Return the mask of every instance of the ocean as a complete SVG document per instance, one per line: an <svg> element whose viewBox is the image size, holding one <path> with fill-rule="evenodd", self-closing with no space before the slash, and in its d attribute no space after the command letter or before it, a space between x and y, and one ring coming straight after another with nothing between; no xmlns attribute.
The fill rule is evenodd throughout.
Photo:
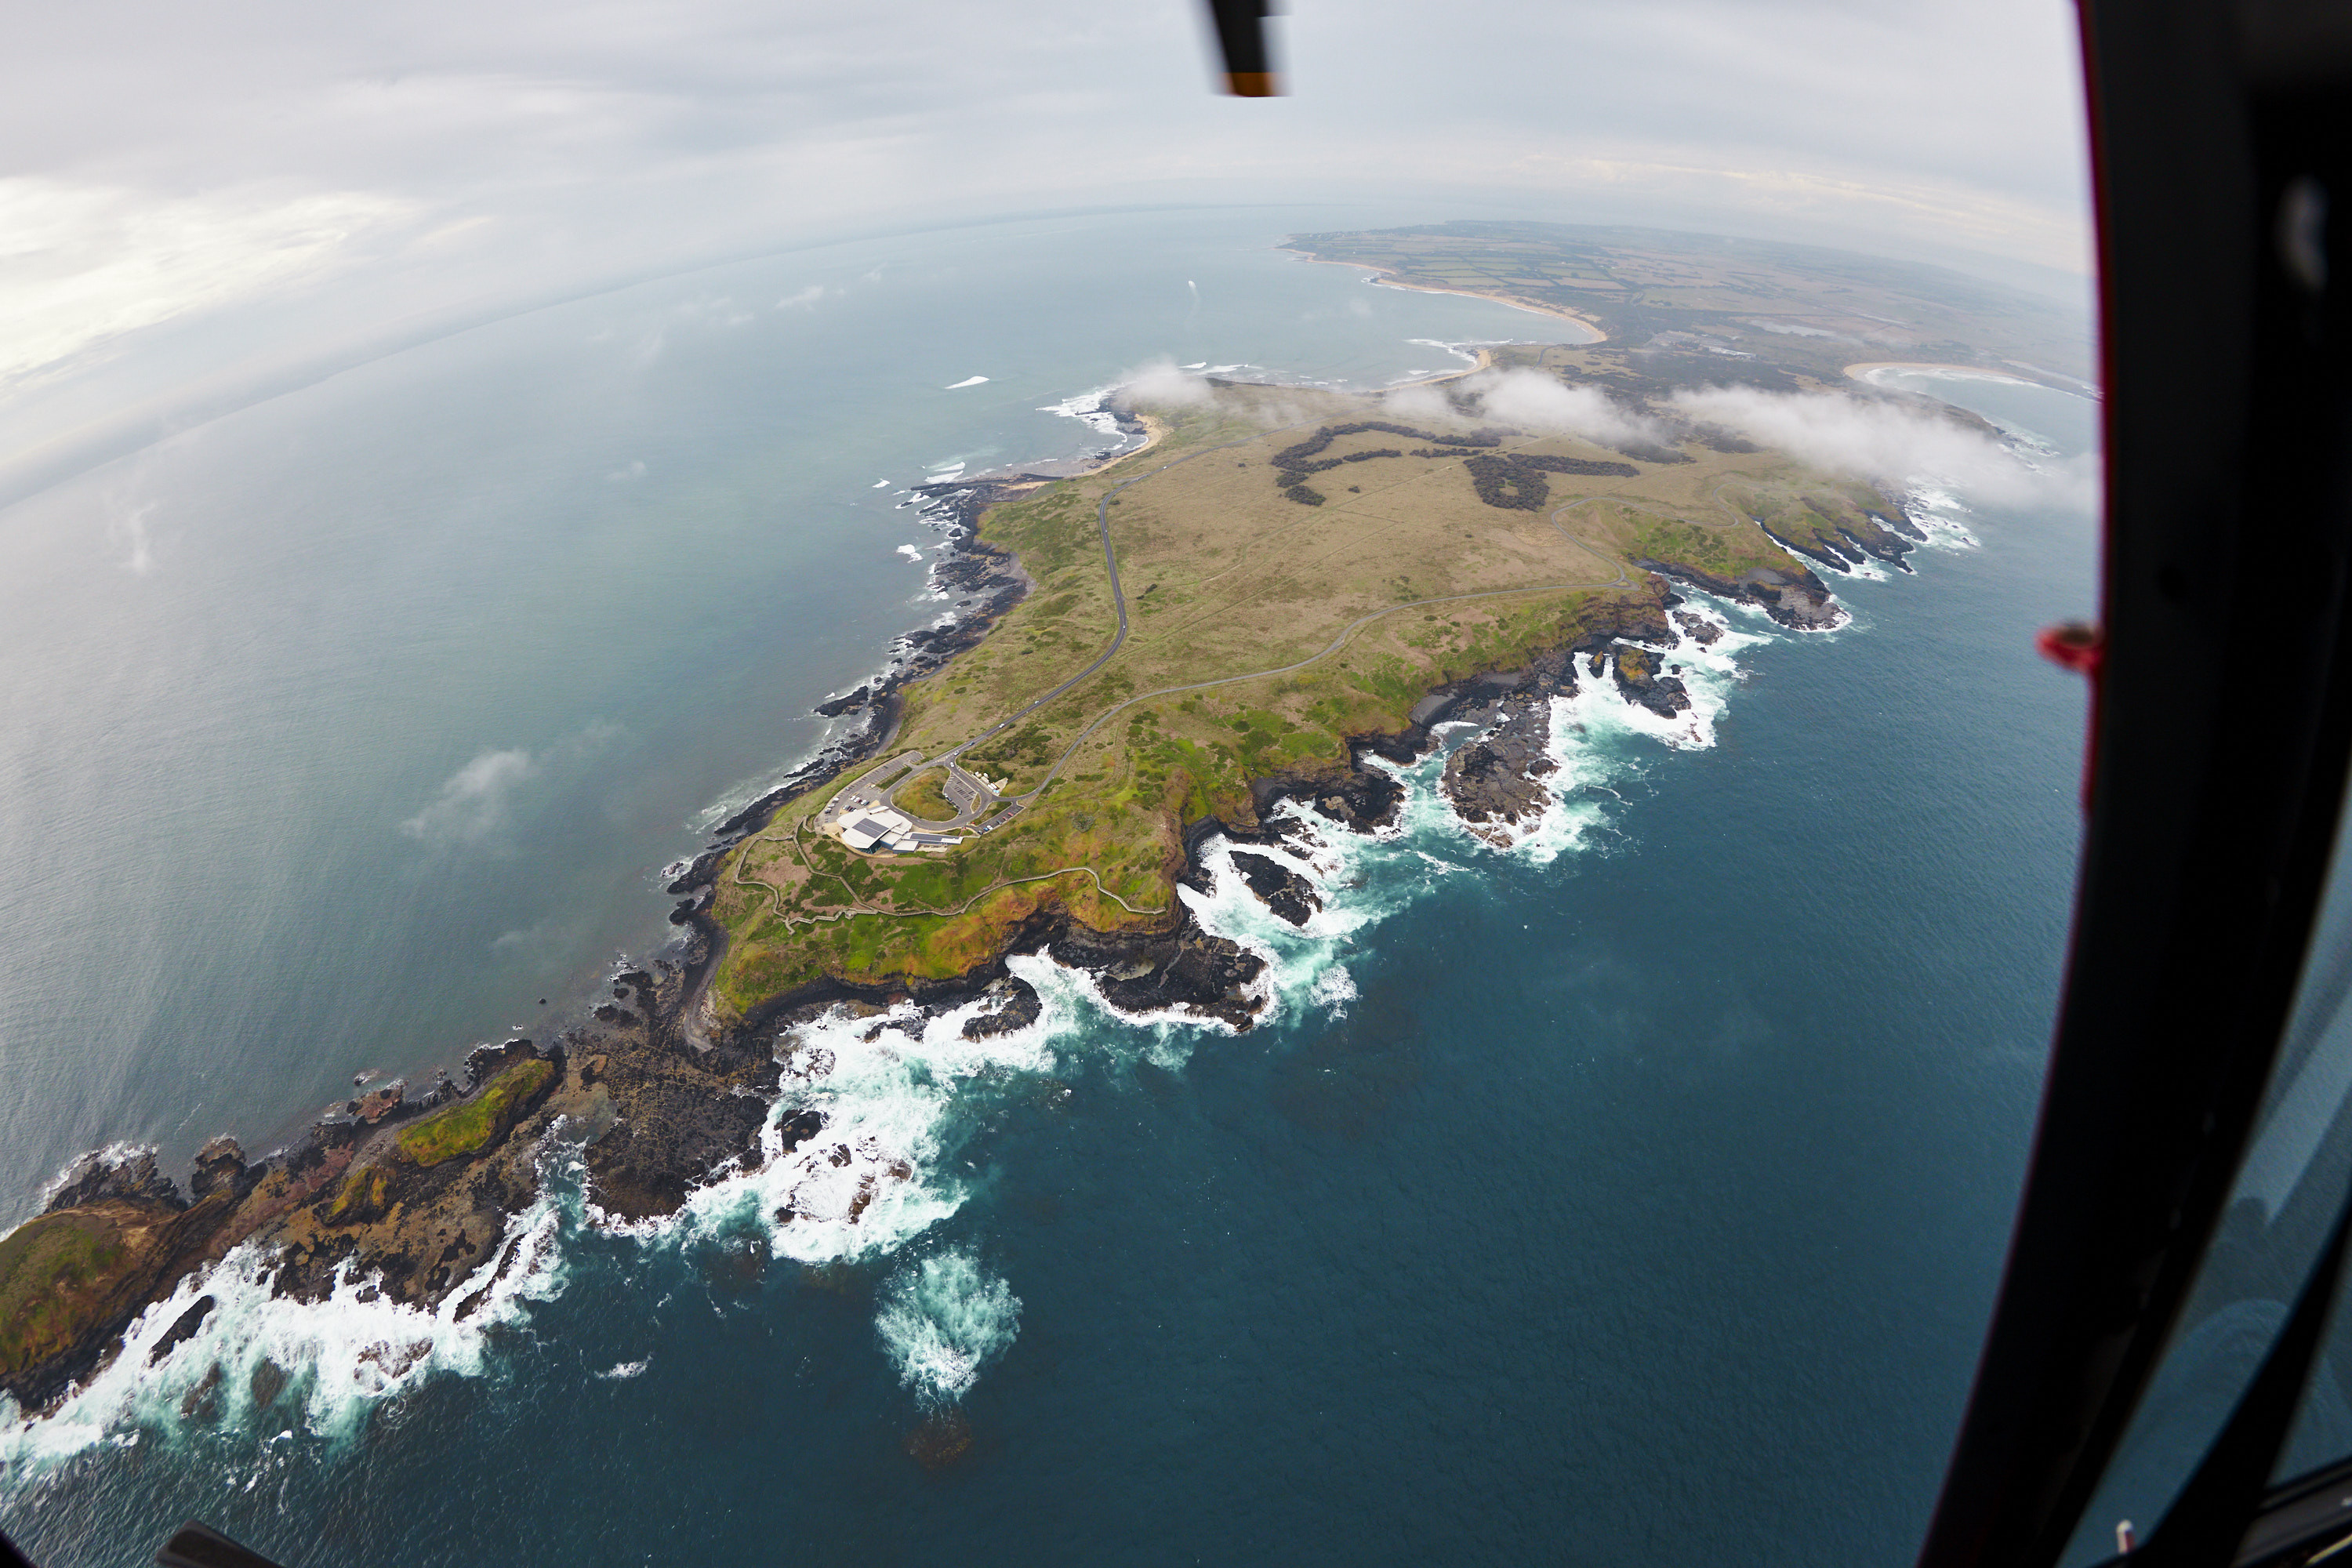
<svg viewBox="0 0 2352 1568"><path fill-rule="evenodd" d="M2095 608L2095 530L2080 512L1930 492L1917 570L1837 580L1852 624L1803 637L1732 607L1715 649L1685 648L1697 719L1670 727L1590 692L1559 716L1564 804L1527 843L1497 849L1449 822L1420 763L1399 830L1372 841L1326 829L1300 858L1328 909L1296 932L1222 877L1201 918L1275 959L1273 1018L1251 1033L1116 1016L1046 960L1021 960L1047 1003L1036 1027L975 1045L952 1026L812 1031L799 1084L919 1173L857 1236L773 1226L756 1176L707 1189L677 1221L629 1233L593 1224L561 1149L497 1307L461 1325L361 1299L295 1309L231 1266L207 1283L225 1309L152 1374L109 1373L48 1421L0 1425L0 1521L44 1564L137 1562L183 1517L198 1517L289 1562L1284 1561L1900 1562L1924 1529L1990 1304L2030 1135L2071 898L2084 693L2032 655L2035 628ZM668 936L663 870L824 742L812 705L872 674L892 637L935 616L909 483L1100 448L1087 398L1150 359L1366 387L1453 366L1466 342L1552 338L1562 324L1481 300L1389 290L1268 247L1349 216L1248 209L1032 220L791 252L546 309L408 350L205 425L0 511L7 735L0 741L0 1160L9 1222L81 1148L155 1142L172 1169L215 1131L272 1148L370 1068L415 1077L581 1002ZM1897 383L1979 411L2058 464L2094 444L2094 404L2020 383L1906 374ZM971 1448L936 1470L910 1458L954 1411Z"/></svg>

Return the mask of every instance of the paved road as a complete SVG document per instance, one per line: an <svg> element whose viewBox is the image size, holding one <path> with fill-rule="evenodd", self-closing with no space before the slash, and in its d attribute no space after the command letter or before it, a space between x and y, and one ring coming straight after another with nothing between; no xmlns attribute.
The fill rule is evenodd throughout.
<svg viewBox="0 0 2352 1568"><path fill-rule="evenodd" d="M1262 432L1242 439L1204 447L1115 485L1097 502L1097 525L1117 616L1116 634L1105 650L1083 669L1012 715L934 758L918 761L907 776L941 763L975 784L982 796L975 805L945 823L924 823L921 830L936 833L963 827L1002 801L956 762L969 749L1003 732L1098 671L1118 652L1129 634L1129 622L1108 522L1108 507L1121 491L1132 485L1213 452L1252 444L1267 433ZM903 757L845 786L840 800L887 805L891 792L870 789L866 781L893 774ZM1016 807L1029 804L1052 781L1053 772L1034 789L1008 802Z"/></svg>
<svg viewBox="0 0 2352 1568"><path fill-rule="evenodd" d="M1007 730L1098 671L1117 654L1129 635L1129 619L1108 522L1108 506L1127 488L1213 452L1252 444L1269 433L1262 432L1242 439L1202 448L1116 485L1099 500L1097 510L1098 528L1117 616L1117 629L1111 643L1094 661L1074 676L995 725L943 753L939 761L951 761L974 746ZM1023 803L1033 799L1045 786L1042 784L1018 798Z"/></svg>
<svg viewBox="0 0 2352 1568"><path fill-rule="evenodd" d="M1140 693L1106 710L1077 734L1034 789L1003 802L1017 808L1031 803L1048 787L1080 743L1107 720L1139 701L1297 671L1337 653L1361 626L1402 610L1427 605L1528 594L1629 585L1624 564L1617 562L1614 580L1501 589L1422 599L1384 607L1350 622L1323 650L1289 665ZM970 749L1006 731L1097 672L1119 651L1129 632L1129 618L1108 523L1108 505L1127 488L1213 452L1255 443L1267 432L1203 448L1118 484L1098 501L1097 524L1117 616L1117 632L1108 647L1088 666L1004 720L932 759L918 763L915 771L943 763L971 778L955 760ZM1610 558L1568 532L1559 521L1565 512L1609 495L1589 496L1554 510L1546 520L1567 541L1610 565ZM923 825L928 832L964 826L1000 801L992 795L948 824Z"/></svg>

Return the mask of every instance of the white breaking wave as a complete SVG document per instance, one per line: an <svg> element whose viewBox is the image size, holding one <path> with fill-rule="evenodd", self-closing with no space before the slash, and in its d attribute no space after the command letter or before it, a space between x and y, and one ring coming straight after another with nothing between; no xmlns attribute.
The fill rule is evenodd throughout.
<svg viewBox="0 0 2352 1568"><path fill-rule="evenodd" d="M1083 392L1055 405L1041 406L1038 411L1075 419L1085 425L1097 435L1116 439L1123 436L1118 418L1106 405L1106 400L1117 389L1114 385L1107 384Z"/></svg>
<svg viewBox="0 0 2352 1568"><path fill-rule="evenodd" d="M1914 484L1903 496L1904 510L1927 538L1927 547L1947 550L1974 550L1981 546L1965 520L1971 514L1969 509L1950 488L1924 482Z"/></svg>
<svg viewBox="0 0 2352 1568"><path fill-rule="evenodd" d="M1464 344L1439 340L1417 338L1404 340L1411 344L1436 349L1474 365L1477 363L1478 355L1476 352Z"/></svg>
<svg viewBox="0 0 2352 1568"><path fill-rule="evenodd" d="M842 1008L787 1032L779 1042L782 1089L762 1134L758 1167L736 1170L691 1194L676 1222L660 1222L661 1232L729 1234L751 1226L767 1233L772 1255L811 1264L855 1260L893 1252L957 1212L968 1194L950 1163L970 1120L958 1114L965 1100L1017 1075L1038 1077L1052 1073L1057 1058L1046 1040L1070 1026L1070 987L1054 985L1046 971L1066 973L1045 960L1015 958L1013 968L1038 974L1043 1013L1030 1026L974 1039L963 1038L962 1023L989 1010L982 1000L929 1018L911 1003L861 1018ZM822 1129L789 1151L784 1146L793 1120L812 1112L824 1120Z"/></svg>
<svg viewBox="0 0 2352 1568"><path fill-rule="evenodd" d="M1021 1303L1003 1279L987 1272L969 1250L947 1249L920 1258L899 1269L884 1286L876 1321L877 1334L901 1379L926 1406L934 1409L955 1403L971 1387L983 1365L1008 1348L1017 1334Z"/></svg>
<svg viewBox="0 0 2352 1568"><path fill-rule="evenodd" d="M944 390L959 390L987 383L991 379L984 375L973 375L957 383L950 384Z"/></svg>
<svg viewBox="0 0 2352 1568"><path fill-rule="evenodd" d="M26 1419L11 1398L0 1394L0 1468L52 1464L98 1444L134 1442L141 1427L165 1429L204 1417L251 1426L273 1409L316 1437L346 1441L375 1402L443 1373L478 1375L486 1366L491 1326L521 1320L532 1301L551 1300L563 1289L565 1265L559 1241L566 1199L551 1181L536 1202L511 1219L499 1248L434 1310L404 1305L383 1295L373 1277L356 1277L346 1264L327 1300L314 1304L272 1295L273 1251L241 1246L142 1314L124 1333L121 1352L46 1417ZM175 1323L207 1295L216 1303L194 1333L150 1363Z"/></svg>

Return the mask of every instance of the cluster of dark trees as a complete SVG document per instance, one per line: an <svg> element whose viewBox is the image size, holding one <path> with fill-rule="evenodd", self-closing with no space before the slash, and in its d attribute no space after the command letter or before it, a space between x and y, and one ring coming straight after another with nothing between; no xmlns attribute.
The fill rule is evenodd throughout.
<svg viewBox="0 0 2352 1568"><path fill-rule="evenodd" d="M1753 453L1762 448L1720 426L1702 424L1694 427L1692 434L1694 439L1716 451L1730 454Z"/></svg>
<svg viewBox="0 0 2352 1568"><path fill-rule="evenodd" d="M1543 505L1550 494L1547 473L1630 478L1640 472L1633 464L1549 456L1497 454L1489 449L1502 445L1503 433L1485 428L1465 436L1444 437L1383 421L1363 421L1323 426L1308 438L1276 453L1271 460L1286 497L1302 505L1319 506L1328 499L1305 482L1309 475L1334 469L1347 463L1406 455L1396 448L1381 447L1327 458L1320 456L1339 437L1377 432L1410 437L1432 444L1413 449L1412 456L1423 458L1463 458L1481 500L1496 508L1533 510ZM1657 461L1689 460L1684 454L1660 454Z"/></svg>
<svg viewBox="0 0 2352 1568"><path fill-rule="evenodd" d="M1485 429L1466 437L1446 437L1397 424L1380 421L1363 421L1329 426L1318 429L1313 437L1275 454L1271 461L1276 469L1287 473L1309 473L1327 469L1343 462L1375 457L1402 455L1395 450L1368 451L1337 458L1315 460L1337 437L1371 432L1390 434L1431 443L1473 447L1490 447L1500 444L1501 435Z"/></svg>
<svg viewBox="0 0 2352 1568"><path fill-rule="evenodd" d="M1277 452L1271 460L1286 498L1304 505L1321 505L1327 498L1304 483L1308 475L1336 468L1346 463L1404 456L1401 449L1382 447L1327 458L1319 457L1335 439L1346 436L1376 432L1412 437L1425 442L1448 442L1449 437L1384 421L1360 421L1324 426L1306 440ZM1416 457L1466 456L1470 449L1500 445L1500 435L1484 430L1465 437L1452 437L1447 448L1423 447L1413 452Z"/></svg>
<svg viewBox="0 0 2352 1568"><path fill-rule="evenodd" d="M1403 455L1396 448L1383 448L1353 453L1339 458L1315 460L1339 436L1374 431L1412 436L1423 439L1435 439L1408 427L1379 422L1360 422L1322 427L1311 437L1275 454L1272 462L1286 496L1297 503L1319 507L1327 498L1303 482L1307 475L1334 468L1346 462Z"/></svg>
<svg viewBox="0 0 2352 1568"><path fill-rule="evenodd" d="M1538 510L1549 497L1548 473L1632 478L1640 471L1631 464L1548 456L1481 454L1469 458L1465 464L1480 500L1491 506L1509 510Z"/></svg>

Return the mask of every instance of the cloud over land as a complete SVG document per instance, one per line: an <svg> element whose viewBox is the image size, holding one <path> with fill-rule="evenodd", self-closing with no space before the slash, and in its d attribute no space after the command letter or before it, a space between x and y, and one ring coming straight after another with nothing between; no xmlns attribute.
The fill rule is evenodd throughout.
<svg viewBox="0 0 2352 1568"><path fill-rule="evenodd" d="M1717 425L1818 468L1896 484L1925 479L1945 481L1994 505L2054 504L2088 511L2096 502L2096 472L2088 461L2061 464L2030 460L2001 442L1924 407L1833 393L1780 394L1739 385L1677 392L1672 405L1696 422Z"/></svg>

